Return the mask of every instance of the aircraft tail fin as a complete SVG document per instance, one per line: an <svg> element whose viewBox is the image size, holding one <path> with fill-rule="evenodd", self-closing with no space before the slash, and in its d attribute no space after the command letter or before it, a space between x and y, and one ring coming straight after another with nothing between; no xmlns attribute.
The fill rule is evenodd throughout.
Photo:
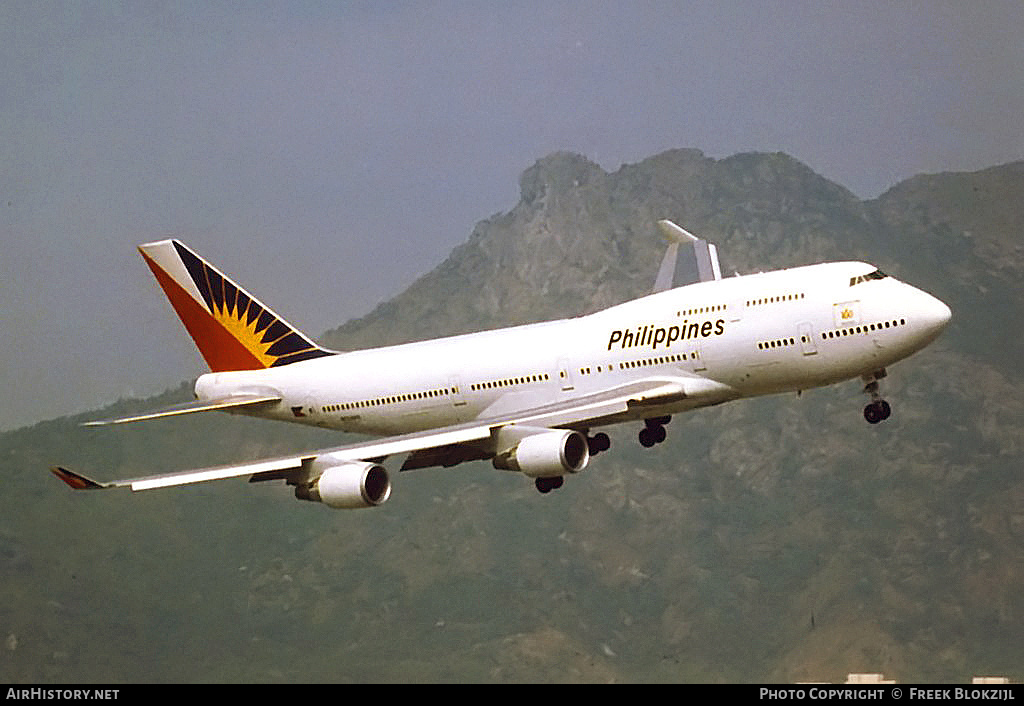
<svg viewBox="0 0 1024 706"><path fill-rule="evenodd" d="M654 293L697 282L719 280L721 276L716 246L693 235L669 220L660 220L657 225L662 234L668 241L669 245L660 267L652 293Z"/></svg>
<svg viewBox="0 0 1024 706"><path fill-rule="evenodd" d="M141 245L138 249L210 368L214 372L268 368L335 353L320 347L249 294L225 275L178 240L165 240Z"/></svg>

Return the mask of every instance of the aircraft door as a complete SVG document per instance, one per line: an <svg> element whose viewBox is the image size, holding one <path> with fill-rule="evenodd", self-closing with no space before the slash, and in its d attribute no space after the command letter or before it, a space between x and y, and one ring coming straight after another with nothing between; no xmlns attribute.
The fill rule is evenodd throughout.
<svg viewBox="0 0 1024 706"><path fill-rule="evenodd" d="M704 358L704 351L702 346L699 341L694 341L692 348L689 354L691 364L694 372L700 372L705 371L707 367Z"/></svg>
<svg viewBox="0 0 1024 706"><path fill-rule="evenodd" d="M574 390L574 384L570 366L568 360L564 359L560 359L558 362L558 376L561 390L566 391Z"/></svg>
<svg viewBox="0 0 1024 706"><path fill-rule="evenodd" d="M817 350L814 336L813 325L809 322L802 322L798 324L799 339L802 351L805 356L817 354Z"/></svg>
<svg viewBox="0 0 1024 706"><path fill-rule="evenodd" d="M466 421L466 417L465 410L467 402L461 386L461 380L456 376L449 378L448 384L448 393L454 409L457 421Z"/></svg>
<svg viewBox="0 0 1024 706"><path fill-rule="evenodd" d="M729 320L733 322L739 321L742 319L745 306L745 300L741 298L732 301L728 305L728 312Z"/></svg>

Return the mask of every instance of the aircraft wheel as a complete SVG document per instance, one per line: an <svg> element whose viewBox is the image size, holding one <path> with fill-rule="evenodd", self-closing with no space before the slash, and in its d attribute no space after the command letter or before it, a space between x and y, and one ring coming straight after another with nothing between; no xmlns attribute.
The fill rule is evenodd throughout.
<svg viewBox="0 0 1024 706"><path fill-rule="evenodd" d="M588 438L588 445L590 454L595 455L610 448L610 440L607 434L602 432L596 434L592 437Z"/></svg>
<svg viewBox="0 0 1024 706"><path fill-rule="evenodd" d="M666 432L663 426L646 426L639 433L639 438L640 444L646 448L649 448L664 441L666 437Z"/></svg>
<svg viewBox="0 0 1024 706"><path fill-rule="evenodd" d="M864 409L864 418L871 424L876 424L888 418L891 414L891 406L884 400L876 400L867 405Z"/></svg>
<svg viewBox="0 0 1024 706"><path fill-rule="evenodd" d="M646 448L653 447L657 443L649 427L646 427L639 432L639 441L642 446Z"/></svg>
<svg viewBox="0 0 1024 706"><path fill-rule="evenodd" d="M535 485L538 491L544 494L561 487L564 481L563 477L558 476L556 477L543 477L535 479Z"/></svg>

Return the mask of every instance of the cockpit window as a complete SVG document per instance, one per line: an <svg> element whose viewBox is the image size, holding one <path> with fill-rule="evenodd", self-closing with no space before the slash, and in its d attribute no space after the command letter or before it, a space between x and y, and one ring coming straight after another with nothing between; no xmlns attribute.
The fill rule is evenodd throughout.
<svg viewBox="0 0 1024 706"><path fill-rule="evenodd" d="M888 276L880 270L876 270L866 275L851 277L850 282L851 287L859 283L871 280L882 279Z"/></svg>

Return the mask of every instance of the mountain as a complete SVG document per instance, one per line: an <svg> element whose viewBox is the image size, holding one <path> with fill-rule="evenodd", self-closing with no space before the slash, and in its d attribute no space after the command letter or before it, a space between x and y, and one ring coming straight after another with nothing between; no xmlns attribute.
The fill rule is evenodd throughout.
<svg viewBox="0 0 1024 706"><path fill-rule="evenodd" d="M565 153L552 154L526 170L520 180L521 200L511 211L478 223L467 243L457 248L447 260L400 295L365 316L324 334L324 343L340 348L364 347L515 324L593 311L649 292L665 247L654 224L667 217L717 243L725 265L743 271L848 256L859 235L868 229L864 207L852 193L824 179L787 155L740 155L716 162L695 150L675 150L609 174L582 156Z"/></svg>
<svg viewBox="0 0 1024 706"><path fill-rule="evenodd" d="M0 501L0 678L10 682L140 681L335 682L398 681L842 681L849 672L880 672L905 682L966 681L977 673L1024 679L1024 477L1024 383L1020 370L1024 162L961 174L921 175L865 202L785 154L742 154L716 161L695 150L672 150L610 173L577 154L557 153L539 160L520 177L521 200L511 210L480 222L463 245L398 297L322 336L328 346L351 349L588 312L650 291L663 248L653 224L668 217L717 244L724 274L835 259L864 259L943 298L954 310L953 324L931 348L891 369L883 385L895 415L882 426L864 424L859 383L737 403L680 416L670 423L668 443L641 450L631 428L614 429L612 449L556 493L541 497L527 480L480 463L402 474L389 503L373 510L342 512L292 500L282 486L228 482L152 493L72 493L44 473L56 461L117 478L339 442L338 435L218 415L113 429L81 429L77 422L188 398L187 384L154 400L126 400L93 414L50 421L0 435L5 480Z"/></svg>

